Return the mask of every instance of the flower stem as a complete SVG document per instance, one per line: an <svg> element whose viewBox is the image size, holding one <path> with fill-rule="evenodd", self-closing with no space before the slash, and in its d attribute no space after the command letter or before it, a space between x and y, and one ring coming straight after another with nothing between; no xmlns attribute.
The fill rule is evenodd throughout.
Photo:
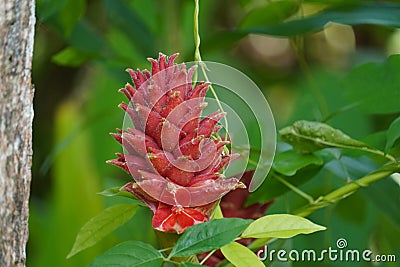
<svg viewBox="0 0 400 267"><path fill-rule="evenodd" d="M208 76L206 72L206 66L202 61L200 50L200 44L201 42L199 30L199 0L195 0L194 19L193 17L194 23L193 21L194 33L194 40L195 46L194 61L199 64L203 74L206 81L206 82L210 82ZM220 112L224 112L224 110L218 96L217 95L212 85L209 86L209 87L212 94L217 103L218 107L220 110ZM225 140L228 140L229 133L228 128L228 122L226 116L224 116L225 130ZM225 145L225 152L229 152ZM197 78L197 73L195 73L195 81Z"/></svg>
<svg viewBox="0 0 400 267"><path fill-rule="evenodd" d="M200 51L200 44L199 25L199 0L195 0L194 19L194 33L195 51L194 58L195 62L200 62L202 61Z"/></svg>

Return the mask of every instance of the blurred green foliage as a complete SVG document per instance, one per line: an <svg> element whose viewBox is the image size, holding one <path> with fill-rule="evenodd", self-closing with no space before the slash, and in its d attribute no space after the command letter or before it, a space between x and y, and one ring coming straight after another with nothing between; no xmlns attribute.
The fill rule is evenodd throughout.
<svg viewBox="0 0 400 267"><path fill-rule="evenodd" d="M167 54L181 52L180 61L192 61L194 48L192 27L194 0L37 0L37 19L33 71L33 81L36 87L34 133L34 158L31 200L30 237L28 248L28 266L86 266L98 255L118 242L137 239L158 247L150 222L151 212L141 207L129 222L95 246L67 260L66 256L71 248L79 228L88 220L106 207L119 203L130 203L128 199L120 197L108 198L95 194L106 188L123 185L131 180L127 174L105 164L121 147L107 134L122 126L123 112L117 108L123 97L116 92L129 80L124 68L150 68L146 57L157 57L158 50ZM400 5L399 1L292 0L271 1L257 0L223 1L200 0L200 33L202 40L201 50L203 60L225 63L241 70L254 80L263 91L271 106L279 129L298 120L322 121L369 145L398 157L400 153L399 138L400 86L399 78L400 62L400 37ZM357 192L348 198L310 215L312 220L326 226L329 230L308 236L300 236L282 245L287 248L322 250L335 245L337 238L346 238L351 248L363 250L369 248L376 253L393 254L400 260L400 198L399 179L387 178ZM330 149L306 155L297 155L287 143L280 142L273 170L263 186L251 196L250 202L267 201L276 197L276 202L267 213L289 213L308 202L278 180L283 179L311 195L317 197L327 193L351 180L362 177L385 162L382 156ZM323 262L324 266L375 266L366 262ZM284 266L322 266L318 262L295 262ZM256 125L249 123L247 127L251 140L258 140L257 131L251 131ZM381 263L376 266L398 266L395 263Z"/></svg>

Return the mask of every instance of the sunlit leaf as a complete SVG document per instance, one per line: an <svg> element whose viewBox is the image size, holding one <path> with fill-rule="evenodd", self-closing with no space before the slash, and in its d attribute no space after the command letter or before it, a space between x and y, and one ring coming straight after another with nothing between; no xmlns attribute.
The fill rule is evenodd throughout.
<svg viewBox="0 0 400 267"><path fill-rule="evenodd" d="M66 258L69 258L83 250L90 247L94 245L106 236L125 223L130 219L131 219L136 212L138 206L133 204L121 204L110 207L104 210L99 214L90 220L82 227L77 236L74 244L70 252Z"/></svg>
<svg viewBox="0 0 400 267"><path fill-rule="evenodd" d="M235 266L238 267L246 267L250 266L255 267L264 267L264 265L255 254L251 250L244 246L236 242L233 242L221 248L221 251L225 258Z"/></svg>
<svg viewBox="0 0 400 267"><path fill-rule="evenodd" d="M241 237L248 238L289 238L299 234L309 234L318 231L325 230L326 228L322 226L316 224L302 217L288 214L275 214L269 215L259 218L248 226L243 233Z"/></svg>
<svg viewBox="0 0 400 267"><path fill-rule="evenodd" d="M171 252L170 256L179 257L197 254L219 248L233 241L252 221L236 218L224 218L222 219L218 219L195 225L189 228L181 237Z"/></svg>
<svg viewBox="0 0 400 267"><path fill-rule="evenodd" d="M160 267L162 263L163 259L162 255L160 252L150 245L142 242L136 241L126 241L128 242L121 243L115 246L96 258L88 267L107 267L111 266L130 267Z"/></svg>
<svg viewBox="0 0 400 267"><path fill-rule="evenodd" d="M280 22L292 15L298 10L299 6L299 2L290 0L282 0L280 1L268 2L264 5L256 8L250 11L244 18L241 22L241 27L248 27L264 25Z"/></svg>
<svg viewBox="0 0 400 267"><path fill-rule="evenodd" d="M387 139L385 149L386 154L389 150L400 137L400 117L399 117L393 121L389 128L387 132Z"/></svg>
<svg viewBox="0 0 400 267"><path fill-rule="evenodd" d="M288 151L277 153L274 159L273 168L276 171L287 176L293 176L298 170L303 168L309 165L323 165L323 160L319 157L313 154L300 154L293 150L288 150Z"/></svg>

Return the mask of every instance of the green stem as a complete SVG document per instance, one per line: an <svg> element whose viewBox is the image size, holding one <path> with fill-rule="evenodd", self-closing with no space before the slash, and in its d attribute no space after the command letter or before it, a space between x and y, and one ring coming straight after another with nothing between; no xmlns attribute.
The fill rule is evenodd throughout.
<svg viewBox="0 0 400 267"><path fill-rule="evenodd" d="M309 84L311 89L316 97L319 107L321 113L321 117L320 119L321 121L324 117L326 118L328 114L328 106L326 101L322 93L316 83L312 74L309 66L305 58L303 50L301 46L296 43L301 41L291 41L292 45L295 51L295 55L296 55L299 65L307 80Z"/></svg>
<svg viewBox="0 0 400 267"><path fill-rule="evenodd" d="M356 192L359 188L368 186L373 183L385 178L390 175L396 172L400 172L400 162L388 164L365 176L361 178L351 182L335 190L324 196L319 197L318 199L313 202L302 207L296 210L293 214L298 216L305 217L318 210L325 207L335 203L347 197ZM273 238L264 238L262 239L258 239L248 246L249 249L256 249L274 240Z"/></svg>
<svg viewBox="0 0 400 267"><path fill-rule="evenodd" d="M319 197L315 202L304 206L296 210L293 214L304 217L307 216L317 210L324 207L337 202L349 196L355 192L362 187L366 187L373 183L386 177L392 174L392 173L400 171L400 163L392 163L387 165L361 178L351 182L339 188L324 196Z"/></svg>
<svg viewBox="0 0 400 267"><path fill-rule="evenodd" d="M195 0L194 19L193 28L194 26L194 38L195 46L194 61L199 64L206 81L206 82L210 82L208 76L206 72L206 67L204 63L202 61L200 50L200 45L201 41L199 31L199 0ZM218 96L217 95L212 85L209 86L209 87L212 94L217 103L218 107L222 113L224 110ZM228 140L229 133L228 126L228 122L226 116L224 116L225 128L225 140ZM225 152L227 153L230 151L225 147ZM196 81L197 74L196 72L195 75L195 79Z"/></svg>
<svg viewBox="0 0 400 267"><path fill-rule="evenodd" d="M284 179L277 174L275 173L273 173L273 177L283 184L289 188L294 192L305 199L310 203L314 203L314 201L313 197L306 193L301 190Z"/></svg>
<svg viewBox="0 0 400 267"><path fill-rule="evenodd" d="M196 63L202 61L200 51L200 44L199 25L199 0L195 0L194 19L194 34L195 50L194 59Z"/></svg>

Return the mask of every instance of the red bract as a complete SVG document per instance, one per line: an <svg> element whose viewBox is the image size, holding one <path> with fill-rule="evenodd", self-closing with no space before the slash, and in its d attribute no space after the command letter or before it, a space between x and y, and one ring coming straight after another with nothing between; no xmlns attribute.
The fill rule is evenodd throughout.
<svg viewBox="0 0 400 267"><path fill-rule="evenodd" d="M217 200L230 191L245 186L236 178L225 178L220 172L230 161L234 155L227 153L224 147L230 141L224 141L217 133L220 128L218 122L225 114L221 112L216 112L202 118L202 110L207 105L204 101L205 95L209 87L209 83L200 82L193 86L192 77L195 67L189 69L183 64L177 65L174 61L178 54L168 57L160 53L159 60L149 59L152 65L151 73L146 70L142 71L127 70L133 80L134 86L128 84L120 90L127 96L129 103L123 103L119 106L126 112L135 127L121 130L111 135L124 146L124 153L117 153L117 158L108 162L122 168L134 178L134 182L130 182L121 189L130 192L147 204L154 213L152 222L155 229L166 232L174 232L181 233L190 226L209 220Z"/></svg>
<svg viewBox="0 0 400 267"><path fill-rule="evenodd" d="M251 219L255 220L263 216L268 208L274 201L270 201L266 203L254 203L250 205L246 206L246 202L249 196L249 191L245 189L239 189L228 193L228 194L223 197L220 203L221 210L224 217L229 218L233 218L237 217L245 219ZM219 249L214 254L205 261L204 265L209 266L216 266L226 258L223 255ZM241 180L248 187L255 171L246 171ZM246 246L247 246L255 240L250 238L246 238L244 239L240 239L238 242ZM199 260L203 260L209 253L209 252L202 254L198 256Z"/></svg>

